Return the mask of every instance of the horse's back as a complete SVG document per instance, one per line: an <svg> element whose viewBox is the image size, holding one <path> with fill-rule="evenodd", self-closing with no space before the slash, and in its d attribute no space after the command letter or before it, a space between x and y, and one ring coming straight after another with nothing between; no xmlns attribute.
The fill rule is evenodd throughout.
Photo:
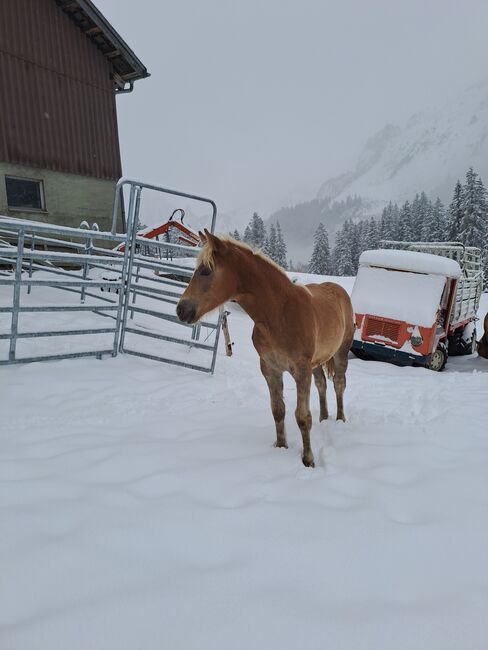
<svg viewBox="0 0 488 650"><path fill-rule="evenodd" d="M317 309L321 311L329 311L341 313L346 320L353 322L353 313L352 304L349 295L343 287L337 283L331 282L326 282L318 284L308 284L306 287L312 295Z"/></svg>
<svg viewBox="0 0 488 650"><path fill-rule="evenodd" d="M352 342L354 331L354 317L352 305L349 295L343 287L333 282L325 282L318 284L309 284L305 287L310 291L317 325L317 353L320 357L325 356L329 359L338 350L344 347L349 348Z"/></svg>

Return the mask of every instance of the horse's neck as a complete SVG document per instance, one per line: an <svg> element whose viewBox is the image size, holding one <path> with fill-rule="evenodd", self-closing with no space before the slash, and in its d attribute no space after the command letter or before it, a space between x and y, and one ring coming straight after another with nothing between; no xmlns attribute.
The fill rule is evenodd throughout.
<svg viewBox="0 0 488 650"><path fill-rule="evenodd" d="M235 298L238 303L252 319L256 323L266 323L270 328L281 320L283 306L290 298L290 289L294 288L287 278L280 271L263 259L258 258L243 268L239 280L239 287L238 294Z"/></svg>

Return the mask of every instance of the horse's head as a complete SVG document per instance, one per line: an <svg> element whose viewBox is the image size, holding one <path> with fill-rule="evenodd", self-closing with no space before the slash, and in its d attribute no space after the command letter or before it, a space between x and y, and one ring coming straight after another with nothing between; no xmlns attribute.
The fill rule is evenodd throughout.
<svg viewBox="0 0 488 650"><path fill-rule="evenodd" d="M175 310L180 320L191 325L201 319L204 315L218 307L231 298L236 292L237 287L234 273L230 271L229 258L232 244L219 238L207 231L198 233L204 246L197 259L197 267L187 288L182 295Z"/></svg>

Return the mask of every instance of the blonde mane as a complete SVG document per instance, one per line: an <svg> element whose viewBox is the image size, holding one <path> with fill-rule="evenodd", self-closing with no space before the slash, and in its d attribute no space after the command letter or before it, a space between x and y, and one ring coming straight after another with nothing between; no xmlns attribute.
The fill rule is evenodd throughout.
<svg viewBox="0 0 488 650"><path fill-rule="evenodd" d="M285 278L291 282L283 268L280 266L260 250L256 250L244 242L236 240L230 236L218 236L219 240L245 251L253 256L262 260L280 272ZM210 240L207 240L203 246L197 258L197 266L201 264L213 270L215 266L215 250Z"/></svg>

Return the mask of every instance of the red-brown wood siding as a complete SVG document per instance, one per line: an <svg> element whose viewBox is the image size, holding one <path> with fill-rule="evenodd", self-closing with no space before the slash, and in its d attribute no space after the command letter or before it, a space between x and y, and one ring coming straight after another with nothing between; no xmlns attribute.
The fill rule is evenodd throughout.
<svg viewBox="0 0 488 650"><path fill-rule="evenodd" d="M116 109L110 62L56 4L53 0L0 0L0 161L23 164L59 171L109 179L118 179L121 175Z"/></svg>

